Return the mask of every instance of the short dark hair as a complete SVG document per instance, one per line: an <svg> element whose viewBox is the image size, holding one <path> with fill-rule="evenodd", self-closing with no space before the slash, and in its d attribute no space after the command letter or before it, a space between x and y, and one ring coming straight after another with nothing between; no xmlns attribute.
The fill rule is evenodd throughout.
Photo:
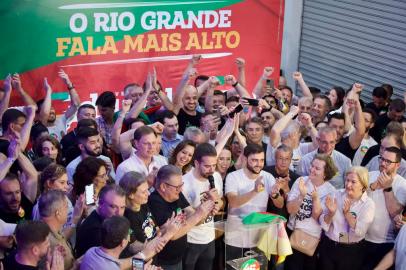
<svg viewBox="0 0 406 270"><path fill-rule="evenodd" d="M319 88L311 86L310 88L309 86L309 89L311 93L313 96L317 95L321 93L321 90Z"/></svg>
<svg viewBox="0 0 406 270"><path fill-rule="evenodd" d="M47 166L55 162L53 159L47 156L43 156L38 158L33 161L33 164L35 168L38 172L42 172Z"/></svg>
<svg viewBox="0 0 406 270"><path fill-rule="evenodd" d="M164 165L158 170L155 183L155 188L159 188L159 187L161 183L165 183L168 179L174 175L177 175L182 176L182 171L177 167L173 165Z"/></svg>
<svg viewBox="0 0 406 270"><path fill-rule="evenodd" d="M177 116L174 112L169 110L166 110L164 111L159 114L159 118L158 118L160 123L164 124L166 118L167 119L171 119L175 117L177 117Z"/></svg>
<svg viewBox="0 0 406 270"><path fill-rule="evenodd" d="M375 87L373 90L372 95L378 98L388 99L387 98L387 94L386 90L382 87Z"/></svg>
<svg viewBox="0 0 406 270"><path fill-rule="evenodd" d="M0 185L2 181L3 182L4 180L9 181L18 180L16 181L20 182L16 174L9 172L5 175L5 177L0 181Z"/></svg>
<svg viewBox="0 0 406 270"><path fill-rule="evenodd" d="M209 78L209 76L205 75L199 75L195 78L194 85L195 87L196 85L198 80L207 81Z"/></svg>
<svg viewBox="0 0 406 270"><path fill-rule="evenodd" d="M244 149L244 156L248 158L250 155L255 154L264 153L264 151L263 147L257 144L247 144L247 145Z"/></svg>
<svg viewBox="0 0 406 270"><path fill-rule="evenodd" d="M284 85L286 86L281 87L280 91L281 90L285 89L288 90L291 94L292 95L293 95L293 91L291 87Z"/></svg>
<svg viewBox="0 0 406 270"><path fill-rule="evenodd" d="M214 97L214 95L223 96L225 99L225 93L220 90L214 90L213 95Z"/></svg>
<svg viewBox="0 0 406 270"><path fill-rule="evenodd" d="M102 224L101 235L101 246L108 249L112 249L118 247L122 242L122 241L128 237L130 229L130 224L128 220L124 217L118 216L114 216L104 220Z"/></svg>
<svg viewBox="0 0 406 270"><path fill-rule="evenodd" d="M134 140L139 141L142 137L150 134L154 134L156 137L156 134L154 130L151 127L147 126L142 126L135 130L134 135Z"/></svg>
<svg viewBox="0 0 406 270"><path fill-rule="evenodd" d="M103 202L107 193L112 191L113 192L117 195L121 197L126 197L126 193L125 192L119 185L113 184L110 184L106 185L100 190L99 195L99 204Z"/></svg>
<svg viewBox="0 0 406 270"><path fill-rule="evenodd" d="M325 95L318 95L313 99L317 99L318 98L324 100L325 104L327 107L327 111L330 111L332 107L332 105L330 99Z"/></svg>
<svg viewBox="0 0 406 270"><path fill-rule="evenodd" d="M124 123L130 130L131 125L134 123L140 122L144 124L145 126L146 124L145 120L141 119L143 118L136 117L138 118L132 118L126 119L125 118Z"/></svg>
<svg viewBox="0 0 406 270"><path fill-rule="evenodd" d="M290 153L290 157L292 158L293 156L293 152L292 148L284 144L279 145L276 149L275 154L275 159L276 157L276 153L279 152L286 152Z"/></svg>
<svg viewBox="0 0 406 270"><path fill-rule="evenodd" d="M262 120L261 118L256 116L257 117L253 117L247 120L244 126L245 132L247 127L250 123L255 123L259 125L263 128Z"/></svg>
<svg viewBox="0 0 406 270"><path fill-rule="evenodd" d="M83 127L90 127L94 126L96 129L97 127L98 126L96 121L92 119L81 119L78 123L76 129L77 130L78 130Z"/></svg>
<svg viewBox="0 0 406 270"><path fill-rule="evenodd" d="M392 96L393 92L393 86L389 84L385 83L384 83L380 86L382 87L387 91L388 97Z"/></svg>
<svg viewBox="0 0 406 270"><path fill-rule="evenodd" d="M389 111L404 112L406 107L406 106L403 100L398 98L391 100L389 107Z"/></svg>
<svg viewBox="0 0 406 270"><path fill-rule="evenodd" d="M345 123L345 115L344 113L336 112L328 116L328 123L330 123L332 119L334 119L343 120Z"/></svg>
<svg viewBox="0 0 406 270"><path fill-rule="evenodd" d="M8 130L9 125L14 122L18 120L17 119L21 117L26 118L26 116L24 113L17 109L13 108L9 108L3 113L1 126L3 131L3 133Z"/></svg>
<svg viewBox="0 0 406 270"><path fill-rule="evenodd" d="M396 155L395 159L396 162L400 162L402 157L402 153L400 149L400 148L392 146L390 147L385 148L385 151L393 153Z"/></svg>
<svg viewBox="0 0 406 270"><path fill-rule="evenodd" d="M376 119L377 119L377 115L375 111L373 109L369 108L364 108L363 111L365 113L367 113L371 115L371 122L375 123Z"/></svg>
<svg viewBox="0 0 406 270"><path fill-rule="evenodd" d="M39 122L32 125L30 133L30 137L33 142L35 142L37 139L39 137L45 132L49 133L48 128L44 125L41 123Z"/></svg>
<svg viewBox="0 0 406 270"><path fill-rule="evenodd" d="M24 250L30 248L34 244L39 244L44 242L48 236L50 232L50 228L45 222L41 221L37 221L25 220L17 225L15 233L16 233L17 249L20 250Z"/></svg>
<svg viewBox="0 0 406 270"><path fill-rule="evenodd" d="M116 98L114 93L110 91L106 91L102 93L101 94L97 99L96 102L96 106L106 107L115 108Z"/></svg>
<svg viewBox="0 0 406 270"><path fill-rule="evenodd" d="M84 104L80 105L78 109L78 113L81 113L79 112L83 109L91 109L96 110L94 106L91 104L85 103L87 104Z"/></svg>
<svg viewBox="0 0 406 270"><path fill-rule="evenodd" d="M82 127L77 131L76 136L76 140L78 144L81 143L82 143L88 139L90 137L99 135L99 134L98 130L93 128L87 127Z"/></svg>
<svg viewBox="0 0 406 270"><path fill-rule="evenodd" d="M235 102L239 103L239 97L237 96L232 96L228 97L225 103L227 104L227 103L231 102Z"/></svg>
<svg viewBox="0 0 406 270"><path fill-rule="evenodd" d="M199 162L203 159L201 158L208 156L213 157L217 157L217 152L214 146L209 143L202 143L197 146L194 153L194 160L198 161Z"/></svg>

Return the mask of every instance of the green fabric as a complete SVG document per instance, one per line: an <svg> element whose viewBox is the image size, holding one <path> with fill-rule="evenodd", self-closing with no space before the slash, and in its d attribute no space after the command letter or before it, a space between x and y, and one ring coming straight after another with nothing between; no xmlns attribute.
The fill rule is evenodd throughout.
<svg viewBox="0 0 406 270"><path fill-rule="evenodd" d="M251 224L266 223L270 223L277 219L280 219L286 222L286 218L283 217L278 215L267 213L253 212L255 213L252 213L243 218L242 222L246 225Z"/></svg>
<svg viewBox="0 0 406 270"><path fill-rule="evenodd" d="M151 122L148 116L148 115L143 112L141 112L138 117L142 119L146 122L147 125L151 124Z"/></svg>

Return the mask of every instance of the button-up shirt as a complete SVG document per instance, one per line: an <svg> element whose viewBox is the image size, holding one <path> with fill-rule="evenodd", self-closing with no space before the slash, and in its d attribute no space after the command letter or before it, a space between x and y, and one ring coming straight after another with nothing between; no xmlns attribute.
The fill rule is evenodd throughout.
<svg viewBox="0 0 406 270"><path fill-rule="evenodd" d="M169 158L172 153L173 149L183 140L183 136L178 134L175 135L177 136L173 139L169 139L162 134L162 144L161 148L163 156L164 156L167 158Z"/></svg>
<svg viewBox="0 0 406 270"><path fill-rule="evenodd" d="M338 170L338 173L328 182L331 184L337 189L341 189L344 188L344 177L345 173L351 166L351 160L347 157L341 153L335 150L332 151L331 157L334 163ZM318 150L309 153L305 155L302 159L299 164L297 173L303 176L307 176L310 174L311 162L313 161L314 157L318 152Z"/></svg>
<svg viewBox="0 0 406 270"><path fill-rule="evenodd" d="M101 117L97 117L96 120L98 127L103 138L104 138L107 145L111 145L112 143L112 133L114 124L114 120L113 123L111 125L107 124L105 120L100 116Z"/></svg>
<svg viewBox="0 0 406 270"><path fill-rule="evenodd" d="M350 227L344 215L343 210L344 201L347 195L344 189L340 190L337 190L334 194L337 204L337 209L332 219L330 224L327 224L324 219L329 212L326 208L319 219L322 228L328 238L336 242L340 242L340 236L348 236L346 243L355 243L364 239L368 229L373 220L375 212L375 204L371 198L369 198L366 192L363 193L360 199L354 202L350 207L349 212L356 217L356 225L354 229Z"/></svg>
<svg viewBox="0 0 406 270"><path fill-rule="evenodd" d="M116 183L118 184L123 175L128 172L133 171L143 174L145 176L149 175L153 170L155 168L159 169L160 168L165 165L167 165L167 163L166 159L160 158L153 156L152 159L151 163L147 167L144 162L144 161L139 158L135 152L133 152L131 156L120 164L117 169L116 178Z"/></svg>

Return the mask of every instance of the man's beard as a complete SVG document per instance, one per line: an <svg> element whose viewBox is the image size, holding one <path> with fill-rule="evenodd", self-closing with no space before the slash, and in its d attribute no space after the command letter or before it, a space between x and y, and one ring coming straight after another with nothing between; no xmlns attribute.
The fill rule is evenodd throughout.
<svg viewBox="0 0 406 270"><path fill-rule="evenodd" d="M101 148L100 147L98 152L95 152L88 150L86 146L84 148L87 155L91 156L96 157L100 156L102 152Z"/></svg>
<svg viewBox="0 0 406 270"><path fill-rule="evenodd" d="M247 170L254 174L259 174L260 172L263 168L263 167L260 168L258 172L253 169L255 168L251 167L247 162L246 168L247 166Z"/></svg>

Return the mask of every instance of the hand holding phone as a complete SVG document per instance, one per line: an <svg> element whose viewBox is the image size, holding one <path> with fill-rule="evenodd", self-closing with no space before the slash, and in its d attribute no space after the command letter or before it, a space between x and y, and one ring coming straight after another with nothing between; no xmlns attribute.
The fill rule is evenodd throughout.
<svg viewBox="0 0 406 270"><path fill-rule="evenodd" d="M85 195L86 205L90 205L95 204L94 193L94 185L92 184L85 186Z"/></svg>
<svg viewBox="0 0 406 270"><path fill-rule="evenodd" d="M145 262L144 260L136 258L132 258L132 270L144 270Z"/></svg>
<svg viewBox="0 0 406 270"><path fill-rule="evenodd" d="M243 99L247 101L250 106L254 106L255 107L259 105L259 100L255 99L254 99L243 97Z"/></svg>
<svg viewBox="0 0 406 270"><path fill-rule="evenodd" d="M240 103L233 111L228 114L228 115L230 118L234 118L235 114L241 112L243 109L243 107Z"/></svg>

